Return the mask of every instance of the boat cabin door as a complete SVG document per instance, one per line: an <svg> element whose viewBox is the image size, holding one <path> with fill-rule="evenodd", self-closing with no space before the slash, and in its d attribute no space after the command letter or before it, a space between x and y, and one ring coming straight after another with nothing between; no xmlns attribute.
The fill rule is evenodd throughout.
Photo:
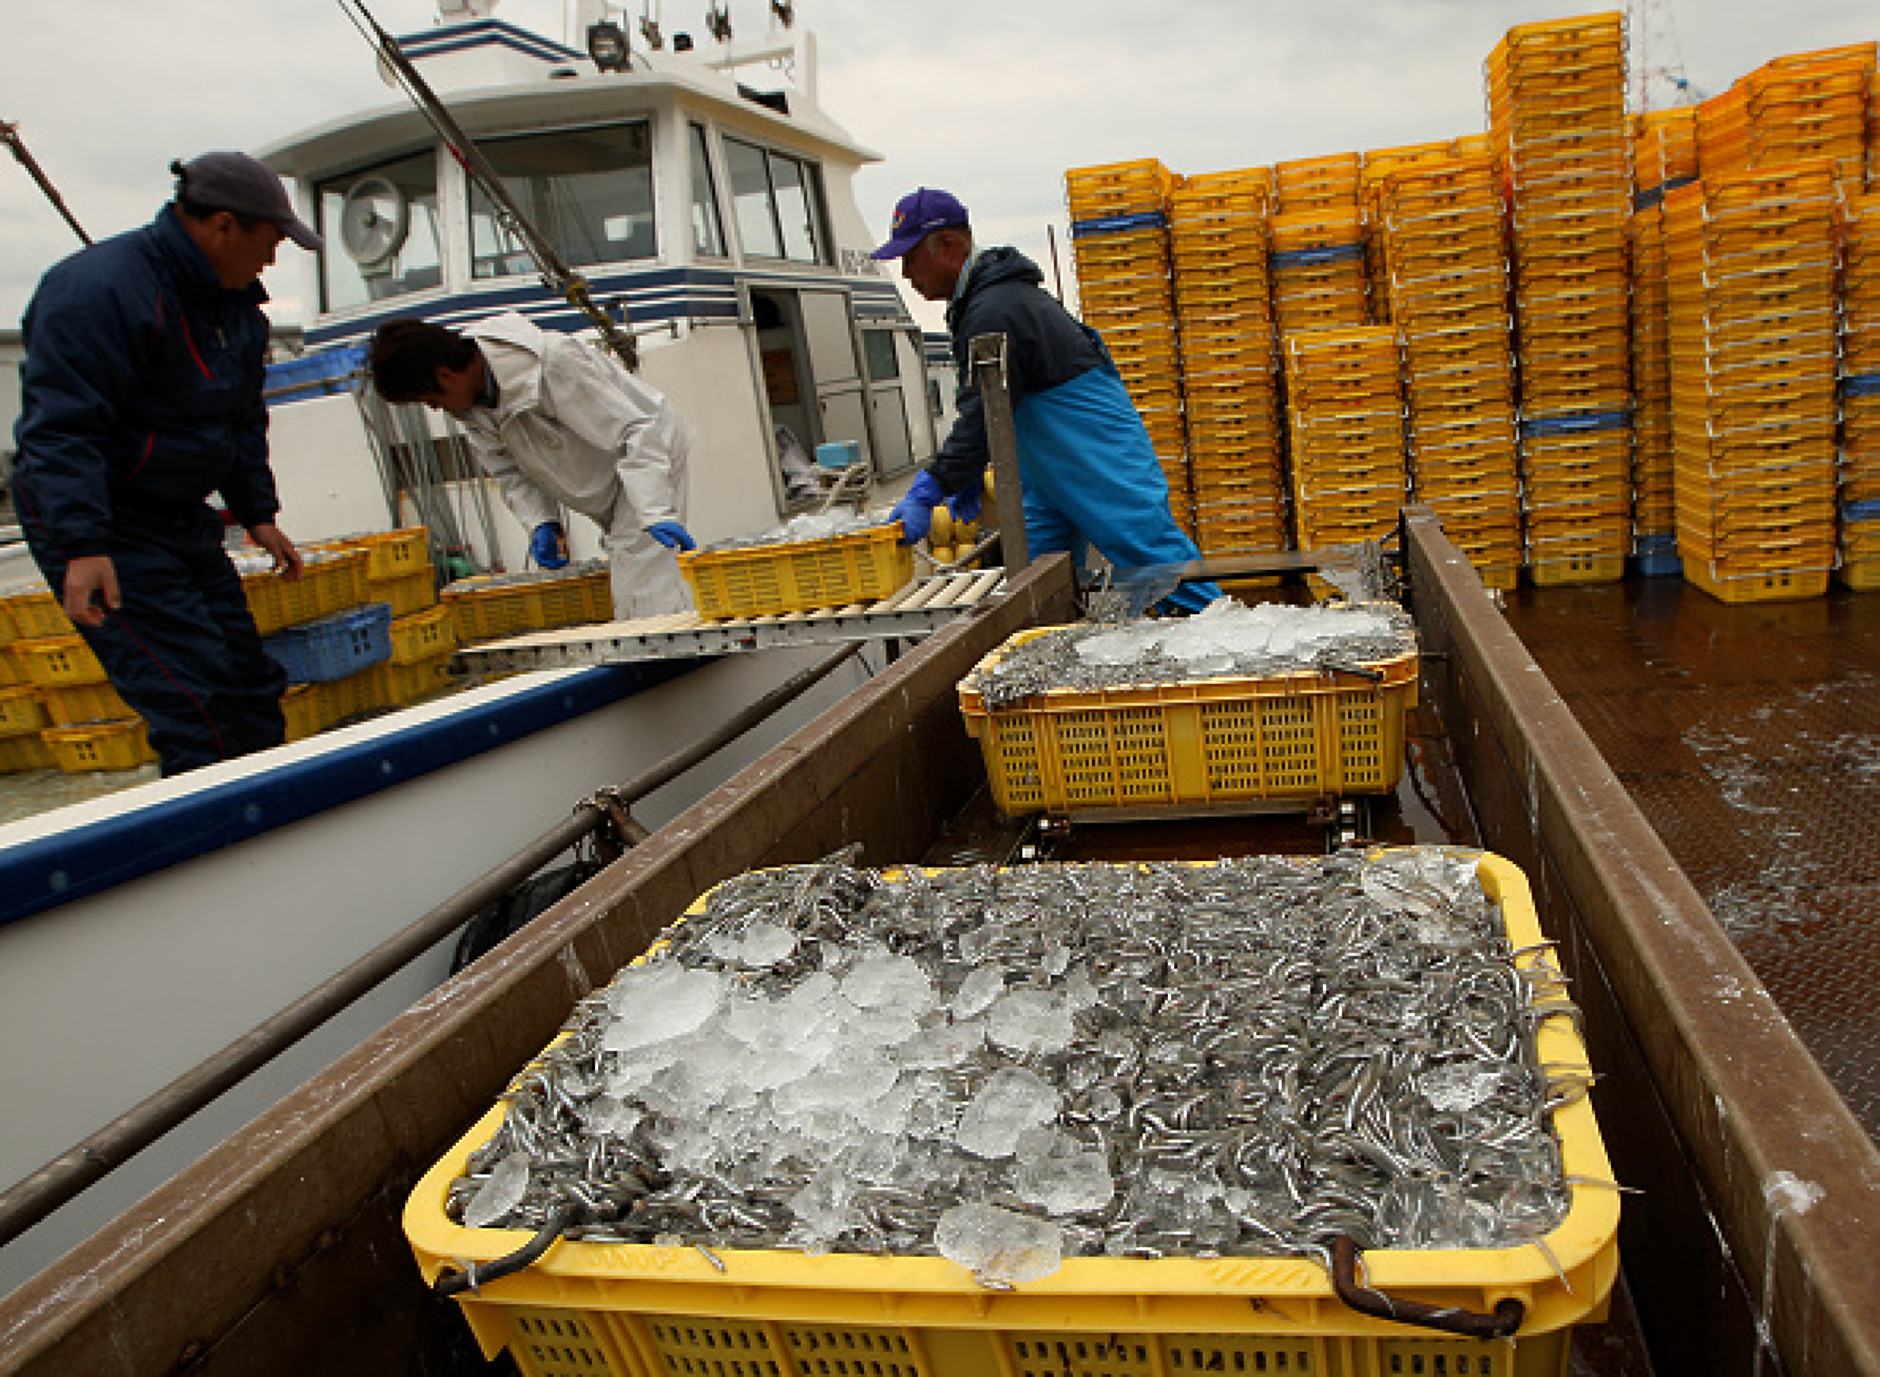
<svg viewBox="0 0 1880 1377"><path fill-rule="evenodd" d="M808 455L825 442L854 441L871 470L876 472L872 410L850 295L844 289L766 287L747 287L760 374L770 414L774 442L782 450L788 442L777 431L786 429ZM778 454L789 487L789 463Z"/></svg>

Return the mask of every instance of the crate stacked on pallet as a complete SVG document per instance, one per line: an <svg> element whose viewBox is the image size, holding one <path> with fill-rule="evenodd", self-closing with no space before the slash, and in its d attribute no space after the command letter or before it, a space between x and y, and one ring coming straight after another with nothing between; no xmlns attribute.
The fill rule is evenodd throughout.
<svg viewBox="0 0 1880 1377"><path fill-rule="evenodd" d="M1622 17L1616 13L1512 27L1486 62L1490 135L1508 204L1518 363L1525 555L1529 576L1538 584L1616 580L1622 576L1631 541L1629 298L1626 257L1632 181L1625 103L1625 47Z"/></svg>
<svg viewBox="0 0 1880 1377"><path fill-rule="evenodd" d="M1384 325L1301 332L1283 337L1294 509L1299 549L1308 550L1381 538L1393 528L1407 493L1407 482L1400 352L1395 327Z"/></svg>
<svg viewBox="0 0 1880 1377"><path fill-rule="evenodd" d="M1392 320L1400 336L1404 356L1407 429L1414 493L1443 517L1445 530L1491 588L1513 588L1520 564L1520 498L1516 465L1514 387L1500 200L1487 159L1478 155L1399 168L1385 177L1381 203Z"/></svg>
<svg viewBox="0 0 1880 1377"><path fill-rule="evenodd" d="M1179 346L1172 290L1167 228L1167 202L1178 181L1158 160L1147 159L1068 170L1064 176L1083 321L1100 333L1143 420L1169 483L1172 508L1180 519L1189 504L1185 433L1181 408Z"/></svg>
<svg viewBox="0 0 1880 1377"><path fill-rule="evenodd" d="M1169 235L1182 362L1182 388L1193 502L1191 531L1205 555L1254 554L1285 548L1286 520L1268 267L1271 174L1264 168L1188 177L1169 199Z"/></svg>
<svg viewBox="0 0 1880 1377"><path fill-rule="evenodd" d="M1840 557L1837 574L1843 583L1858 590L1880 588L1880 193L1871 193L1843 202L1841 244L1841 346Z"/></svg>
<svg viewBox="0 0 1880 1377"><path fill-rule="evenodd" d="M1742 602L1810 596L1824 592L1835 551L1835 437L1836 351L1834 209L1838 198L1831 167L1825 163L1782 170L1727 174L1675 189L1665 196L1678 537L1685 578L1726 602Z"/></svg>

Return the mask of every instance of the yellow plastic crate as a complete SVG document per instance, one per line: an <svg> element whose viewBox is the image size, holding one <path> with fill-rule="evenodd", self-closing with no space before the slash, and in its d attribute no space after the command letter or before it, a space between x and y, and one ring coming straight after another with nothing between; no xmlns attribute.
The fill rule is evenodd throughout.
<svg viewBox="0 0 1880 1377"><path fill-rule="evenodd" d="M365 549L314 550L304 554L302 576L293 582L271 572L251 572L241 577L244 594L260 634L266 636L285 628L347 610L365 601L365 572L370 555Z"/></svg>
<svg viewBox="0 0 1880 1377"><path fill-rule="evenodd" d="M125 719L136 715L123 700L109 682L90 683L40 687L35 689L48 725L68 725L97 721Z"/></svg>
<svg viewBox="0 0 1880 1377"><path fill-rule="evenodd" d="M428 565L422 569L412 573L380 580L367 579L365 602L383 602L391 607L394 618L402 618L439 605L435 577Z"/></svg>
<svg viewBox="0 0 1880 1377"><path fill-rule="evenodd" d="M1405 713L1417 698L1418 655L1408 652L1367 666L1380 676L1376 682L1354 673L1301 672L1270 677L1239 677L1091 691L1050 690L1018 706L990 711L977 691L963 683L958 692L968 734L979 740L995 804L1009 816L1039 811L1188 806L1267 800L1309 800L1346 794L1390 792L1403 769ZM1020 632L979 665L981 671L1015 648L1054 629Z"/></svg>
<svg viewBox="0 0 1880 1377"><path fill-rule="evenodd" d="M104 669L82 637L75 633L16 641L11 649L17 664L23 669L30 683L42 687L103 683L107 678Z"/></svg>
<svg viewBox="0 0 1880 1377"><path fill-rule="evenodd" d="M450 584L439 595L440 602L450 610L460 645L531 631L612 620L613 613L608 569L588 566L555 571L533 571L521 575L473 577Z"/></svg>
<svg viewBox="0 0 1880 1377"><path fill-rule="evenodd" d="M57 762L39 732L0 738L0 773L12 773L32 770L57 768Z"/></svg>
<svg viewBox="0 0 1880 1377"><path fill-rule="evenodd" d="M127 770L158 759L147 740L146 724L141 717L121 720L45 728L40 735L51 751L58 768L67 773Z"/></svg>
<svg viewBox="0 0 1880 1377"><path fill-rule="evenodd" d="M368 671L372 681L371 694L377 706L393 708L406 706L453 687L454 681L449 671L452 649L447 647L442 652L409 662L385 661Z"/></svg>
<svg viewBox="0 0 1880 1377"><path fill-rule="evenodd" d="M59 602L44 585L11 588L0 592L0 622L6 631L8 640L66 636L74 634L75 628L65 615Z"/></svg>
<svg viewBox="0 0 1880 1377"><path fill-rule="evenodd" d="M913 579L912 547L900 544L901 527L898 522L828 539L718 551L696 551L680 555L680 570L691 589L700 616L715 619L765 616L835 607L887 598Z"/></svg>
<svg viewBox="0 0 1880 1377"><path fill-rule="evenodd" d="M1521 1329L1508 1341L1463 1339L1367 1316L1345 1307L1317 1262L1276 1257L1122 1259L1070 1256L1052 1276L993 1292L978 1285L964 1269L940 1257L725 1249L713 1253L722 1270L694 1247L561 1241L528 1268L455 1297L486 1357L508 1350L525 1377L663 1377L669 1373L824 1373L876 1377L960 1377L1020 1373L1118 1377L1217 1372L1370 1377L1393 1373L1467 1373L1474 1377L1551 1377L1565 1370L1573 1325L1603 1320L1618 1269L1618 1204L1591 1102L1582 1096L1553 1113L1571 1198L1567 1216L1538 1246L1485 1250L1378 1250L1364 1253L1364 1284L1412 1299L1485 1313L1507 1298L1525 1307ZM425 1174L407 1202L402 1223L425 1280L505 1256L530 1241L526 1231L465 1228L444 1211L450 1186L504 1120L499 1102ZM1507 939L1524 967L1540 966L1545 942L1523 872L1503 858L1484 854L1476 870L1484 891L1501 906ZM1544 1019L1534 1033L1536 1060L1542 1065L1586 1066L1588 1056L1574 1021Z"/></svg>
<svg viewBox="0 0 1880 1377"><path fill-rule="evenodd" d="M441 654L447 655L457 647L456 627L449 608L440 605L411 615L396 616L390 627L391 651L390 662L395 665L408 665L434 658Z"/></svg>
<svg viewBox="0 0 1880 1377"><path fill-rule="evenodd" d="M387 532L379 532L347 537L331 542L330 548L345 550L364 550L367 555L365 577L370 581L383 581L429 570L428 529L421 525Z"/></svg>
<svg viewBox="0 0 1880 1377"><path fill-rule="evenodd" d="M0 737L12 737L36 732L45 724L45 716L39 697L39 691L29 686L0 688Z"/></svg>

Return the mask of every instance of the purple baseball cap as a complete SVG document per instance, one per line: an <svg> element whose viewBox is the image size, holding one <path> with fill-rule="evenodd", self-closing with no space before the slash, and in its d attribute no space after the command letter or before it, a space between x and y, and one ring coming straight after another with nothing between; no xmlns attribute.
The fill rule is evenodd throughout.
<svg viewBox="0 0 1880 1377"><path fill-rule="evenodd" d="M928 234L937 229L968 226L967 208L947 191L922 187L905 196L897 203L891 223L891 236L886 243L871 253L870 257L877 260L896 259L908 253Z"/></svg>

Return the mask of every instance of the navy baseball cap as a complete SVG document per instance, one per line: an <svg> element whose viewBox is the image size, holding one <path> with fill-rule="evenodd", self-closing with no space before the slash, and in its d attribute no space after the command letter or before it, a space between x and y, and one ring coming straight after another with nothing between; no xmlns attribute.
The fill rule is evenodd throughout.
<svg viewBox="0 0 1880 1377"><path fill-rule="evenodd" d="M176 194L208 209L232 212L274 224L285 236L304 249L317 250L324 246L322 237L298 218L280 177L259 161L241 152L219 151L202 154L187 163L173 162L170 169L178 178Z"/></svg>
<svg viewBox="0 0 1880 1377"><path fill-rule="evenodd" d="M928 234L937 229L968 226L967 210L952 194L940 189L920 188L899 200L893 214L890 239L870 255L872 259L885 260L898 258L909 252Z"/></svg>

